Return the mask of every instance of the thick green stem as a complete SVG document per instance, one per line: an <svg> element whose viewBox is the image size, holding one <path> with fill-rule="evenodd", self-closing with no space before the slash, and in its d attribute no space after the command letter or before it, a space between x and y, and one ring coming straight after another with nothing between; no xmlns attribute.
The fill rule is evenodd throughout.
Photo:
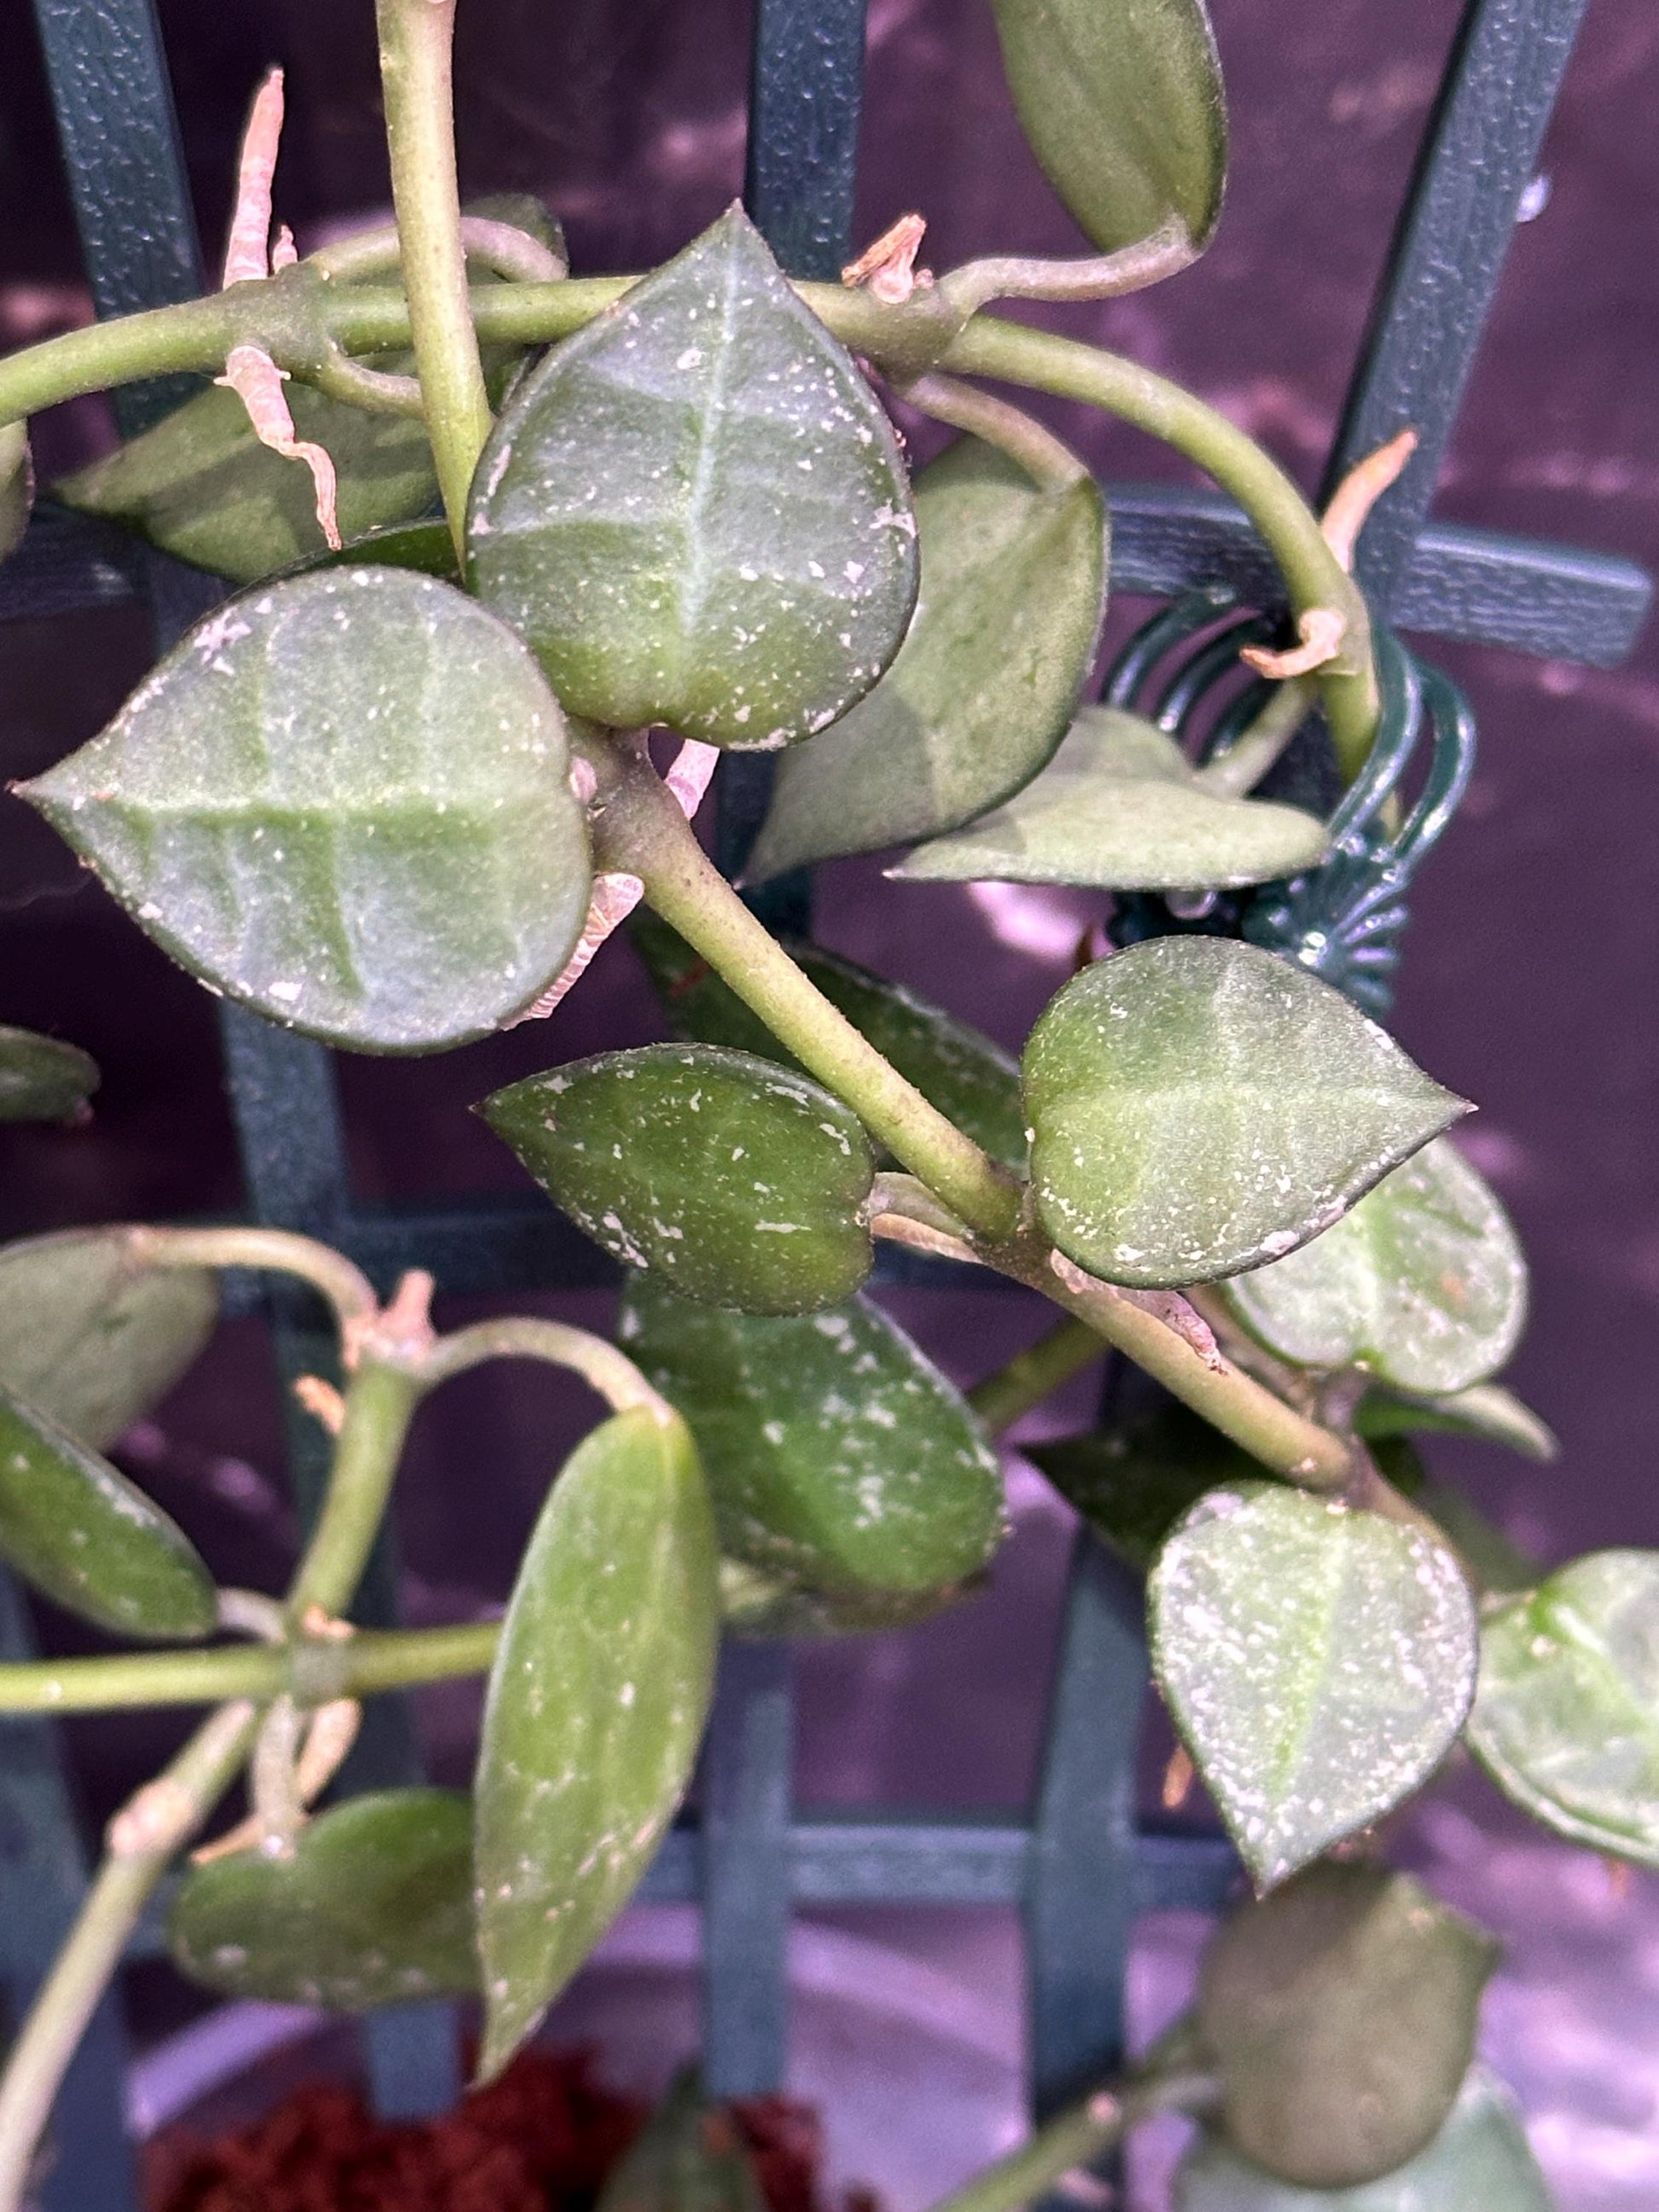
<svg viewBox="0 0 1659 2212"><path fill-rule="evenodd" d="M1103 1340L1097 1330L1081 1319L1067 1316L967 1393L968 1401L988 1432L1000 1435L1103 1353Z"/></svg>
<svg viewBox="0 0 1659 2212"><path fill-rule="evenodd" d="M151 1267L189 1268L240 1268L286 1274L307 1282L331 1304L343 1336L369 1323L379 1309L374 1291L367 1277L343 1254L317 1241L289 1231L252 1227L179 1230L143 1226L128 1232L133 1255Z"/></svg>
<svg viewBox="0 0 1659 2212"><path fill-rule="evenodd" d="M1064 492L1088 475L1087 465L1046 428L1023 411L980 388L934 371L895 386L900 396L923 413L972 434L1009 455L1042 489Z"/></svg>
<svg viewBox="0 0 1659 2212"><path fill-rule="evenodd" d="M88 1893L70 1937L40 1988L10 2051L0 2091L0 2212L16 2212L23 2200L33 2157L70 2060L117 1967L152 1892L171 1859L204 1820L246 1756L257 1724L253 1705L240 1701L221 1709L201 1726L161 1775L141 1790L110 1826L110 1851Z"/></svg>
<svg viewBox="0 0 1659 2212"><path fill-rule="evenodd" d="M1296 614L1320 606L1339 611L1346 625L1339 653L1317 676L1335 749L1345 776L1352 779L1370 748L1380 708L1364 600L1322 535L1318 520L1291 481L1254 441L1195 396L1136 363L1071 339L987 318L977 318L949 347L939 365L952 371L1010 381L1100 407L1179 449L1234 495L1253 520L1280 568Z"/></svg>
<svg viewBox="0 0 1659 2212"><path fill-rule="evenodd" d="M1197 2072L1154 2074L1128 2081L1115 2090L1103 2090L1063 2111L1038 2128L1027 2142L936 2203L932 2212L1013 2212L1042 2197L1069 2172L1086 2168L1125 2137L1133 2127L1162 2112L1201 2110L1213 2101L1216 2086L1212 2076Z"/></svg>
<svg viewBox="0 0 1659 2212"><path fill-rule="evenodd" d="M878 1139L969 1226L994 1237L1010 1234L1018 1213L1019 1194L1016 1182L898 1073L809 981L708 862L684 816L646 760L620 761L614 752L595 757L603 801L595 828L600 867L634 875L643 883L646 898L767 1024L811 1073L849 1104Z"/></svg>
<svg viewBox="0 0 1659 2212"><path fill-rule="evenodd" d="M383 1519L406 1431L425 1386L410 1369L371 1357L365 1358L350 1380L325 1503L287 1596L290 1617L297 1622L314 1606L331 1617L342 1615L350 1604Z"/></svg>
<svg viewBox="0 0 1659 2212"><path fill-rule="evenodd" d="M419 1366L422 1386L427 1389L471 1367L498 1358L533 1358L580 1374L616 1413L640 1407L666 1413L666 1404L629 1358L611 1344L581 1329L538 1317L517 1316L482 1322L440 1339Z"/></svg>
<svg viewBox="0 0 1659 2212"><path fill-rule="evenodd" d="M1243 797L1253 790L1280 757L1314 703L1316 685L1313 678L1292 678L1281 682L1249 726L1225 752L1218 755L1196 771L1197 781L1206 789L1226 797Z"/></svg>
<svg viewBox="0 0 1659 2212"><path fill-rule="evenodd" d="M458 551L463 551L465 508L471 480L492 422L469 296L453 141L452 67L455 0L377 0L376 12L392 180L413 343L441 492Z"/></svg>
<svg viewBox="0 0 1659 2212"><path fill-rule="evenodd" d="M499 1634L499 1623L491 1621L421 1630L364 1631L344 1641L241 1646L31 1661L0 1665L0 1713L51 1714L209 1704L244 1697L263 1703L288 1692L309 1705L338 1698L357 1698L489 1670Z"/></svg>

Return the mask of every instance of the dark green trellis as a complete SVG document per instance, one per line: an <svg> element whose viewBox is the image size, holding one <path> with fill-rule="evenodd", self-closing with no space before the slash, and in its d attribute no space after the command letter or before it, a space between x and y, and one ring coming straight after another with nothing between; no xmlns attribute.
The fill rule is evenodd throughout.
<svg viewBox="0 0 1659 2212"><path fill-rule="evenodd" d="M786 2039L784 1948L790 1905L890 1902L1018 1905L1028 1936L1031 2086L1038 2110L1109 2065L1121 2045L1124 1958L1133 1917L1153 1905L1213 1905L1231 1878L1231 1856L1213 1837L1136 1829L1133 1759L1147 1677L1137 1595L1097 1546L1082 1543L1072 1567L1041 1786L1027 1822L953 1816L815 1818L791 1803L792 1700L787 1650L751 1645L727 1655L707 1757L700 1826L676 1830L646 1884L648 1897L702 1899L705 1921L707 2062L713 2087L726 2094L764 2088L781 2078ZM1429 520L1431 489L1586 0L1468 0L1329 465L1332 477L1407 422L1422 434L1417 455L1366 533L1361 576L1376 606L1398 627L1606 666L1623 658L1646 611L1650 580L1628 562ZM232 1007L222 1029L252 1218L322 1236L349 1250L384 1288L405 1265L428 1267L447 1291L483 1292L593 1285L608 1279L605 1262L550 1209L530 1200L365 1211L349 1186L330 1054ZM201 289L198 252L151 0L33 0L94 298L104 315L178 301ZM747 201L793 273L831 277L849 246L866 0L757 0ZM0 1982L14 2010L27 1998L74 1912L84 1883L84 1850L49 1723L12 1720L0 1727ZM148 598L163 646L222 592L222 585L47 505L0 578L0 620ZM1241 512L1213 494L1111 485L1115 586L1160 597L1220 580L1252 606L1279 605L1273 568ZM121 2125L124 2034L112 1999L73 2067L58 2107L48 2212L125 2212L137 2203L133 2162ZM443 2008L420 2008L380 2016L367 2031L374 2094L388 2113L434 2110L456 2089L453 2038ZM380 1700L354 1761L362 1784L410 1779L417 1753L400 1703ZM327 1351L313 1312L272 1298L277 1357L286 1373L320 1368ZM737 858L763 804L763 767L730 762L721 842ZM302 1510L321 1477L313 1431L295 1423L293 1479ZM28 1650L28 1623L13 1589L0 1580L0 1655ZM122 425L135 429L173 403L177 389L153 386L120 396ZM359 1612L389 1618L394 1578L383 1550ZM908 1262L887 1279L955 1280L941 1263ZM799 885L783 890L778 919L805 903Z"/></svg>

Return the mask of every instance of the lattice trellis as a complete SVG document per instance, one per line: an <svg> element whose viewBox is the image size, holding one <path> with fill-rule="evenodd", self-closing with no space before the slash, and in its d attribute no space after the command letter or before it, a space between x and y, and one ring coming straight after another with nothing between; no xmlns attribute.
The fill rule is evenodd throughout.
<svg viewBox="0 0 1659 2212"><path fill-rule="evenodd" d="M1031 2095L1038 2111L1111 2064L1121 2045L1125 1956L1133 1917L1153 1905L1213 1906L1232 1876L1231 1854L1214 1837L1136 1828L1133 1772L1147 1674L1137 1592L1089 1539L1074 1553L1037 1800L1024 1822L954 1815L815 1817L791 1802L793 1717L788 1652L778 1645L728 1651L705 1763L701 1822L672 1833L643 1893L702 1903L707 2075L717 2094L760 2091L781 2080L787 2042L785 1944L791 1906L875 1903L1015 1905L1027 1929ZM1586 0L1468 0L1329 462L1330 479L1407 422L1422 442L1365 534L1360 579L1397 627L1606 666L1624 657L1648 606L1650 580L1627 562L1431 520L1431 492ZM349 1251L384 1289L404 1267L426 1266L447 1291L491 1292L595 1285L611 1279L607 1262L539 1200L365 1210L350 1190L330 1054L232 1006L222 1012L225 1066L246 1167L249 1218L319 1235ZM201 289L198 251L152 0L33 0L94 301L106 316L185 299ZM866 0L757 0L747 190L749 209L793 274L832 278L849 249ZM80 1901L87 1862L50 1723L0 1723L0 1978L14 2010L24 2005ZM45 505L0 579L0 620L82 610L140 595L152 608L159 650L223 591L218 581L136 548L118 533ZM1243 514L1222 495L1145 485L1110 484L1115 587L1158 597L1221 579L1251 605L1279 605L1276 574ZM125 2033L117 2001L106 2002L59 2100L47 2212L129 2212L137 2202L133 2160L121 2125ZM448 2009L424 2006L380 2015L367 2028L370 2077L381 2111L407 2114L441 2108L458 2088ZM402 1705L374 1706L354 1771L366 1787L414 1779L418 1755ZM286 1375L324 1368L329 1347L306 1306L271 1297L276 1355ZM764 803L764 763L728 762L721 845L735 857ZM322 1474L314 1428L294 1425L295 1492L303 1512ZM179 390L154 386L120 395L122 427L132 431L175 402ZM25 1655L29 1626L14 1590L0 1580L0 1654ZM363 1620L390 1620L395 1577L383 1548L357 1610ZM888 1263L885 1280L960 1283L941 1262Z"/></svg>

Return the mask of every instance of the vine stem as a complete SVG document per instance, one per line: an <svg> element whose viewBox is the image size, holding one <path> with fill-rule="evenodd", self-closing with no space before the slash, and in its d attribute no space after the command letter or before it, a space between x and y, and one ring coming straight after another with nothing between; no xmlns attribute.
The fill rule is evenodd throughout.
<svg viewBox="0 0 1659 2212"><path fill-rule="evenodd" d="M1016 2212L1044 2195L1068 2172L1088 2166L1125 2137L1133 2127L1160 2112L1201 2111L1214 2101L1217 2084L1206 2073L1183 2070L1149 2073L1096 2094L1065 2109L1036 2130L1028 2141L937 2203L931 2212Z"/></svg>
<svg viewBox="0 0 1659 2212"><path fill-rule="evenodd" d="M1000 1435L1048 1398L1065 1382L1103 1354L1103 1342L1097 1331L1076 1316L1066 1316L1057 1322L1044 1334L967 1392L968 1402L989 1434Z"/></svg>
<svg viewBox="0 0 1659 2212"><path fill-rule="evenodd" d="M284 1230L239 1226L188 1231L143 1226L128 1231L129 1246L135 1258L148 1266L185 1269L237 1267L287 1274L308 1283L331 1306L342 1334L348 1341L372 1322L380 1308L372 1284L358 1267L341 1253L313 1239Z"/></svg>
<svg viewBox="0 0 1659 2212"><path fill-rule="evenodd" d="M440 488L457 552L463 552L466 501L477 461L493 423L472 316L467 279L453 138L452 69L455 0L377 0L376 15L392 189L413 345Z"/></svg>
<svg viewBox="0 0 1659 2212"><path fill-rule="evenodd" d="M527 1358L559 1366L580 1375L617 1413L643 1407L662 1419L675 1419L672 1408L618 1347L578 1328L533 1316L514 1316L482 1322L438 1340L418 1370L422 1386L428 1389L472 1367L498 1358Z"/></svg>

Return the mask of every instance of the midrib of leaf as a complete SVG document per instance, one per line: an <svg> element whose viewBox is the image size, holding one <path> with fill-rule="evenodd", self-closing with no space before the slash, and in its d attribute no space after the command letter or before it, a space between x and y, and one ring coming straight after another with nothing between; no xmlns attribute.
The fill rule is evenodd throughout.
<svg viewBox="0 0 1659 2212"><path fill-rule="evenodd" d="M1283 1735L1273 1774L1281 1799L1288 1796L1304 1765L1319 1708L1331 1678L1330 1662L1341 1600L1349 1583L1351 1533L1346 1519L1333 1518L1330 1525L1333 1541L1318 1546L1319 1633L1307 1642L1308 1662L1297 1670L1301 1723ZM1307 1591L1310 1585L1305 1578L1300 1587Z"/></svg>
<svg viewBox="0 0 1659 2212"><path fill-rule="evenodd" d="M706 387L706 407L698 422L698 441L682 530L687 554L678 568L676 599L679 619L676 642L675 691L684 693L690 641L702 621L711 580L705 562L698 556L704 539L704 526L725 410L736 322L735 299L738 281L738 255L728 248L724 258L720 340Z"/></svg>

